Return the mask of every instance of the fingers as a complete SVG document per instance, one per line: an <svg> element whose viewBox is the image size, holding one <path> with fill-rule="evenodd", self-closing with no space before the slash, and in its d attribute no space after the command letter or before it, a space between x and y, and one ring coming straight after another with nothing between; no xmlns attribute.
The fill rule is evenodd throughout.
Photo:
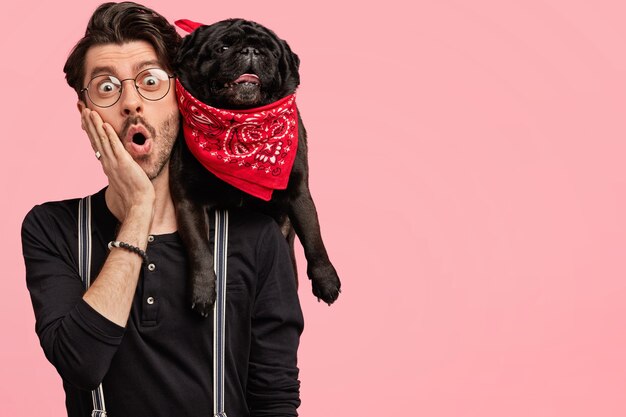
<svg viewBox="0 0 626 417"><path fill-rule="evenodd" d="M108 142L108 137L105 141L98 133L95 118L98 114L88 109L83 109L81 116L81 121L83 129L86 131L94 152L98 152L102 156L108 155L107 154L104 147L104 142ZM99 158L101 161L103 160Z"/></svg>
<svg viewBox="0 0 626 417"><path fill-rule="evenodd" d="M91 144L93 151L102 153L101 146L99 142L96 138L97 136L95 131L95 127L90 117L90 110L85 108L81 112L81 128L86 132Z"/></svg>
<svg viewBox="0 0 626 417"><path fill-rule="evenodd" d="M103 121L97 112L87 110L86 124L88 135L92 141L92 144L96 145L96 151L100 151L102 155L101 161L107 160L111 161L115 159L115 154L112 147L112 142L119 141L115 132L111 128L108 133L107 133L103 127ZM113 136L109 135L113 132Z"/></svg>
<svg viewBox="0 0 626 417"><path fill-rule="evenodd" d="M99 152L102 155L101 162L107 161L114 165L124 159L133 160L125 149L116 132L110 124L103 121L97 112L89 109L84 109L82 113L82 128L87 132L93 148L95 152Z"/></svg>
<svg viewBox="0 0 626 417"><path fill-rule="evenodd" d="M148 201L153 203L154 197L154 188L147 175L142 168L132 157L125 148L114 129L109 123L105 123L97 112L89 109L82 109L81 114L82 127L86 132L94 151L101 154L100 160L103 172L107 176L109 183L109 189L119 197L124 212L133 207ZM123 213L122 218L127 215Z"/></svg>
<svg viewBox="0 0 626 417"><path fill-rule="evenodd" d="M109 143L114 154L119 158L128 155L126 150L125 150L123 145L117 134L113 128L109 123L103 122L102 127L109 139Z"/></svg>

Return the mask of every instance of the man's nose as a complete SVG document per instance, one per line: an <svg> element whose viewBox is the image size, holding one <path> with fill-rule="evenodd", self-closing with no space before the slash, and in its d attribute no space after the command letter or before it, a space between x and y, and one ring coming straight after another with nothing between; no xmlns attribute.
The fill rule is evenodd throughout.
<svg viewBox="0 0 626 417"><path fill-rule="evenodd" d="M122 88L120 100L121 108L123 115L128 116L142 113L144 104L143 99L139 94L134 84L134 80L128 80L127 84Z"/></svg>

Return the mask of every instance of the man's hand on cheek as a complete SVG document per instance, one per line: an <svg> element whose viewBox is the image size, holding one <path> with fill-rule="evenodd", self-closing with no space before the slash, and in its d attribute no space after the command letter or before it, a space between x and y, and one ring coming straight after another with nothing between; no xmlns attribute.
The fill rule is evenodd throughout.
<svg viewBox="0 0 626 417"><path fill-rule="evenodd" d="M118 207L115 214L123 220L131 209L139 208L152 210L155 194L153 185L144 171L125 149L116 132L108 123L103 122L99 114L95 111L84 107L81 112L82 127L86 131L94 151L99 153L103 170L109 181L109 189L116 197Z"/></svg>

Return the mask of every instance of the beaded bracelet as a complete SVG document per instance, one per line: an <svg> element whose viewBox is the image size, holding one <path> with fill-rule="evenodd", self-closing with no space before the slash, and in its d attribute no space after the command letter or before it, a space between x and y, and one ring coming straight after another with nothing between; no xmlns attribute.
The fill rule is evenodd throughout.
<svg viewBox="0 0 626 417"><path fill-rule="evenodd" d="M121 248L134 253L140 256L145 264L149 263L148 257L145 251L144 251L138 247L129 244L125 242L119 241L112 241L108 243L108 249L110 250L114 247Z"/></svg>

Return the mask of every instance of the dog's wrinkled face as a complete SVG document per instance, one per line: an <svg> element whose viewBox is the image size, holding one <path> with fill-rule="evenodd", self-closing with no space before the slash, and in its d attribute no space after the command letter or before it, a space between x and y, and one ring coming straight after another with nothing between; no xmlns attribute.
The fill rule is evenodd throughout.
<svg viewBox="0 0 626 417"><path fill-rule="evenodd" d="M257 23L241 19L230 19L206 26L201 26L189 35L185 37L176 60L177 73L181 82L186 89L199 100L214 107L229 109L245 109L266 105L295 92L299 82L299 58L292 52L287 43L276 36L272 31Z"/></svg>

